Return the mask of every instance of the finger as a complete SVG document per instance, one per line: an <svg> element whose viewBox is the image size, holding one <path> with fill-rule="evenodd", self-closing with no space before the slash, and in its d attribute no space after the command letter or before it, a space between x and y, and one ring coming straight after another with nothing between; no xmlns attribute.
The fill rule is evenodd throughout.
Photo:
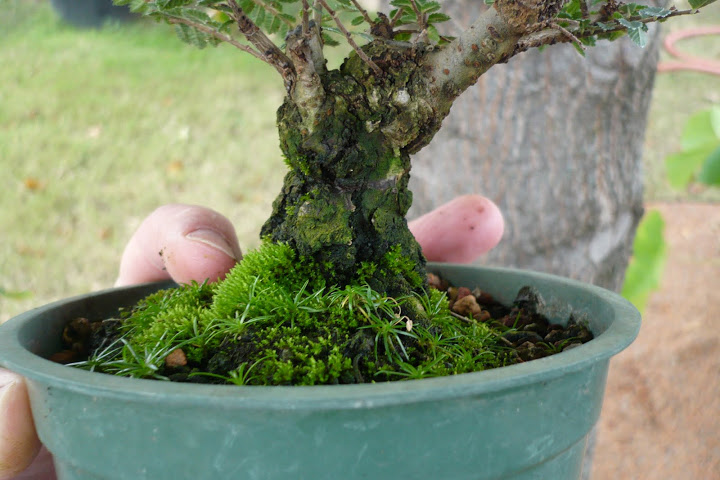
<svg viewBox="0 0 720 480"><path fill-rule="evenodd" d="M200 282L207 279L214 281L223 277L242 256L234 228L227 218L212 210L197 206L174 204L160 207L147 217L129 241L122 256L117 286L167 279L172 279L179 283L187 283L193 280Z"/></svg>
<svg viewBox="0 0 720 480"><path fill-rule="evenodd" d="M410 229L422 247L423 253L429 261L467 263L471 262L497 245L503 235L504 223L500 209L487 198L477 195L468 195L459 197L416 219L409 224Z"/></svg>
<svg viewBox="0 0 720 480"><path fill-rule="evenodd" d="M35 429L29 402L26 385L22 378L8 371L0 369L0 479L11 479L28 467L39 452L41 445Z"/></svg>

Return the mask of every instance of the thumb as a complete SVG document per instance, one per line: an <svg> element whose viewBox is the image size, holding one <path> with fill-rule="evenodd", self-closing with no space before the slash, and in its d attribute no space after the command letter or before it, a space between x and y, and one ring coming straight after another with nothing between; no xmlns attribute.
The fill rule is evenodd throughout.
<svg viewBox="0 0 720 480"><path fill-rule="evenodd" d="M242 256L234 229L229 220L215 211L199 206L174 204L160 207L147 217L129 241L122 256L117 286L167 279L172 279L179 283L187 283L193 280L200 282L206 279L213 281L223 277Z"/></svg>
<svg viewBox="0 0 720 480"><path fill-rule="evenodd" d="M36 432L31 412L27 390L24 380L20 377L8 371L0 369L0 479L10 479L24 470L30 465L40 450L41 444Z"/></svg>

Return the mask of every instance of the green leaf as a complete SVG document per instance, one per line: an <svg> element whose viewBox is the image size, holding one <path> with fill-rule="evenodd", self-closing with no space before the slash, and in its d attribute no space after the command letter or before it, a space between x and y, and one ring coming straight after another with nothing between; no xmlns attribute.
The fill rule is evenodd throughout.
<svg viewBox="0 0 720 480"><path fill-rule="evenodd" d="M246 15L250 16L250 14L254 11L255 7L255 3L251 0L241 0L240 5L241 9L243 10Z"/></svg>
<svg viewBox="0 0 720 480"><path fill-rule="evenodd" d="M420 6L420 11L423 13L431 13L439 11L441 7L439 3L435 1L432 1L425 3Z"/></svg>
<svg viewBox="0 0 720 480"><path fill-rule="evenodd" d="M596 36L588 36L590 37L586 37L580 38L581 43L584 45L590 46L592 47L596 46L597 38Z"/></svg>
<svg viewBox="0 0 720 480"><path fill-rule="evenodd" d="M619 23L627 28L628 35L634 43L643 48L646 46L648 41L646 31L647 27L644 23L636 21L629 21L624 18L618 20Z"/></svg>
<svg viewBox="0 0 720 480"><path fill-rule="evenodd" d="M698 175L698 180L707 185L720 187L720 143L718 147L706 158Z"/></svg>
<svg viewBox="0 0 720 480"><path fill-rule="evenodd" d="M358 16L354 18L353 18L351 22L352 25L355 26L362 24L364 21L364 17L362 16Z"/></svg>
<svg viewBox="0 0 720 480"><path fill-rule="evenodd" d="M174 8L179 7L186 6L190 4L192 0L156 0L157 6L161 8Z"/></svg>
<svg viewBox="0 0 720 480"><path fill-rule="evenodd" d="M620 4L617 11L627 14L631 16L640 10L647 7L645 5L641 5L636 3L629 3L625 4Z"/></svg>
<svg viewBox="0 0 720 480"><path fill-rule="evenodd" d="M182 16L187 19L203 24L207 24L211 22L210 18L204 11L192 9L186 9L182 11Z"/></svg>
<svg viewBox="0 0 720 480"><path fill-rule="evenodd" d="M698 148L670 155L665 159L667 176L669 182L672 187L678 189L685 189L706 160L720 144L718 143L705 145Z"/></svg>
<svg viewBox="0 0 720 480"><path fill-rule="evenodd" d="M340 42L339 42L325 33L323 31L322 36L324 44L328 46L336 46L340 45ZM323 27L323 30L327 30L327 27Z"/></svg>
<svg viewBox="0 0 720 480"><path fill-rule="evenodd" d="M636 306L638 310L643 311L651 293L659 287L667 255L667 247L664 237L664 231L665 223L660 213L656 211L649 211L643 218L638 227L633 245L633 254L627 270L622 290L622 295Z"/></svg>
<svg viewBox="0 0 720 480"><path fill-rule="evenodd" d="M585 51L581 45L575 42L572 43L572 44L576 51L583 57L587 56Z"/></svg>
<svg viewBox="0 0 720 480"><path fill-rule="evenodd" d="M390 2L390 6L391 5L398 8L412 9L412 6L409 0L393 0Z"/></svg>
<svg viewBox="0 0 720 480"><path fill-rule="evenodd" d="M432 44L438 44L440 41L440 37L439 33L436 28L432 25L429 25L427 28L428 38Z"/></svg>
<svg viewBox="0 0 720 480"><path fill-rule="evenodd" d="M715 2L717 0L689 0L689 5L690 3L691 8L696 9L702 8Z"/></svg>
<svg viewBox="0 0 720 480"><path fill-rule="evenodd" d="M433 13L428 16L428 23L432 24L445 22L450 20L452 18L447 15L442 13Z"/></svg>
<svg viewBox="0 0 720 480"><path fill-rule="evenodd" d="M670 10L665 9L661 7L647 7L639 11L639 15L643 18L664 18L668 16L672 13Z"/></svg>
<svg viewBox="0 0 720 480"><path fill-rule="evenodd" d="M720 137L718 134L718 128L715 128L715 124L720 123L720 108L716 107L715 108L701 111L692 115L686 123L683 129L681 140L682 150L685 151L697 149L708 144L715 143Z"/></svg>
<svg viewBox="0 0 720 480"><path fill-rule="evenodd" d="M572 0L565 4L562 10L558 15L558 18L576 19L577 20L582 18L582 11L580 7L580 2L585 0Z"/></svg>
<svg viewBox="0 0 720 480"><path fill-rule="evenodd" d="M175 28L177 36L184 42L195 46L198 48L202 49L207 46L208 42L207 36L203 33L191 27L184 24L176 24Z"/></svg>

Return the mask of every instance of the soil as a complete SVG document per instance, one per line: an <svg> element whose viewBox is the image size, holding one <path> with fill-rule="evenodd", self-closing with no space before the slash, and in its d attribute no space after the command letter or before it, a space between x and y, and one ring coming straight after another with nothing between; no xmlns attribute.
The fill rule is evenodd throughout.
<svg viewBox="0 0 720 480"><path fill-rule="evenodd" d="M643 316L643 323L638 339L626 350L611 361L608 383L599 428L592 480L720 480L720 204L653 204L646 208L659 210L666 222L665 236L668 247L668 257L660 289L653 294Z"/></svg>

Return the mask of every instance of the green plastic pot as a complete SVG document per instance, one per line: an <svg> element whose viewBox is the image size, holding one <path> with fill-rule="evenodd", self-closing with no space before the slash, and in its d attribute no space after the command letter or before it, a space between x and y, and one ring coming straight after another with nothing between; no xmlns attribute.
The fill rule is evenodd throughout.
<svg viewBox="0 0 720 480"><path fill-rule="evenodd" d="M596 338L586 344L553 356L504 368L435 379L375 384L307 387L248 387L200 385L122 378L68 368L44 359L59 348L59 337L65 323L78 316L106 317L160 287L156 284L110 290L58 302L20 315L0 327L0 364L26 377L38 435L54 456L59 479L152 479L294 479L323 480L379 479L446 480L474 479L557 480L578 479L588 435L600 414L610 357L628 346L639 332L640 315L629 303L614 293L570 280L534 272L434 264L431 268L457 285L479 286L502 301L511 302L521 286L533 285L542 293L552 319L566 321L570 312L587 319Z"/></svg>

